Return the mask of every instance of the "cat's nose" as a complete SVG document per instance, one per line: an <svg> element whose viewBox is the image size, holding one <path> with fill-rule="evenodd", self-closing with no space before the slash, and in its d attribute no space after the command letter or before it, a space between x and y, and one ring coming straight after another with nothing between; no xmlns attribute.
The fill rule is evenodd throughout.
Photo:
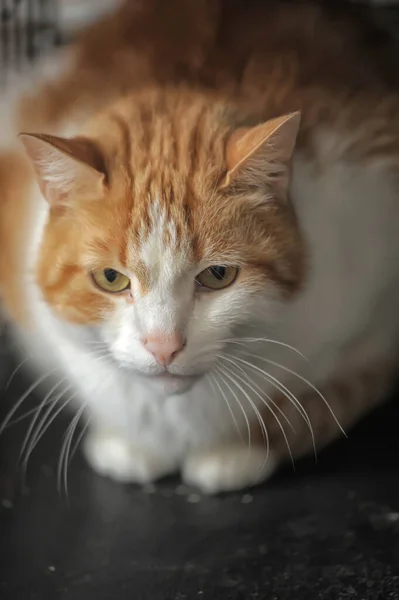
<svg viewBox="0 0 399 600"><path fill-rule="evenodd" d="M185 347L185 342L182 334L177 331L172 334L167 335L160 333L154 333L143 338L142 342L145 348L152 354L159 364L166 366L170 365L179 353Z"/></svg>

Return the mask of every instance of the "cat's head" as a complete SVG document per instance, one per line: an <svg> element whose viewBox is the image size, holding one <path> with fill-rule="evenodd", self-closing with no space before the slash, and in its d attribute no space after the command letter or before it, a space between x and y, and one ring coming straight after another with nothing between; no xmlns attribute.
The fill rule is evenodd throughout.
<svg viewBox="0 0 399 600"><path fill-rule="evenodd" d="M251 325L262 322L266 329L276 307L290 299L301 286L304 272L303 244L288 197L290 164L300 121L298 112L249 127L238 126L229 108L217 101L177 91L163 94L143 93L122 102L93 121L80 138L64 139L43 135L23 135L22 140L33 163L42 193L49 204L49 218L43 234L37 267L37 281L45 300L62 320L93 328L119 363L140 373L159 377L173 375L176 388L213 367L228 341Z"/></svg>

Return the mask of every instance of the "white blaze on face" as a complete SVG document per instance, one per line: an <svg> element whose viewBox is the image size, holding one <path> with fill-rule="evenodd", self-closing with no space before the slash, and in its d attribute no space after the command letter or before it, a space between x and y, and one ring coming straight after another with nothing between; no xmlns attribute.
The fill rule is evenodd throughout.
<svg viewBox="0 0 399 600"><path fill-rule="evenodd" d="M145 333L156 331L170 333L177 329L183 331L187 322L192 301L194 288L194 276L190 277L193 267L189 260L188 249L178 244L176 228L175 223L167 218L165 209L158 200L151 202L149 210L150 224L149 233L140 237L140 257L149 273L149 291L137 299L135 304L138 314L140 323Z"/></svg>

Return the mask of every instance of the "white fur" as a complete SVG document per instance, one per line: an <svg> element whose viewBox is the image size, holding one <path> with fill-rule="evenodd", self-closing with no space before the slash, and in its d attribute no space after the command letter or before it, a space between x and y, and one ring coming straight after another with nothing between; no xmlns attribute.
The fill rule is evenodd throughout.
<svg viewBox="0 0 399 600"><path fill-rule="evenodd" d="M144 482L180 469L185 480L208 492L237 489L265 478L273 472L277 462L272 453L265 465L266 449L246 450L247 419L255 420L257 407L263 406L258 389L271 396L275 391L275 383L266 381L261 373L264 369L297 394L307 387L305 383L291 374L291 370L321 386L340 369L390 357L397 349L399 333L397 310L399 303L398 235L399 205L396 184L383 163L364 167L337 160L336 151L346 143L327 130L319 135L319 149L330 166L320 174L301 156L296 157L291 188L293 199L308 246L311 264L308 286L296 301L284 304L276 302L276 293L271 285L256 297L238 282L222 292L195 295L194 278L204 266L190 264L184 251L175 242L165 248L161 238L164 228L169 228L173 239L173 223L167 223L156 200L152 198L154 226L150 235L141 239L140 254L152 273L150 292L141 297L132 273L134 304L121 301L111 320L96 329L70 325L58 319L43 300L32 275L48 207L36 186L32 192L37 210L36 226L28 248L25 287L35 328L32 334L24 334L24 344L32 354L40 357L43 369L59 368L60 378L67 377L78 394L77 403L86 405L92 429L85 446L86 457L95 469L118 480ZM171 365L174 381L151 377L162 370L141 342L141 338L154 331L170 332L177 328L183 331L188 345ZM241 340L249 337L270 338L296 347L308 358L308 362L281 345L263 341L247 343L245 348L259 358L242 355L242 345L231 343L228 356L220 362L222 369L209 374L217 359L226 348L225 339ZM235 363L250 374L251 389L241 379L231 382L232 360L247 361L255 367L250 370L244 362ZM97 359L92 341L105 343L112 357ZM285 365L289 372L277 367L267 360Z"/></svg>
<svg viewBox="0 0 399 600"><path fill-rule="evenodd" d="M182 476L186 483L200 488L203 492L212 494L222 491L234 491L241 488L251 486L266 479L272 475L276 467L276 462L272 456L267 456L262 447L253 447L249 449L242 444L228 444L209 451L197 452L188 455L187 459L183 463Z"/></svg>

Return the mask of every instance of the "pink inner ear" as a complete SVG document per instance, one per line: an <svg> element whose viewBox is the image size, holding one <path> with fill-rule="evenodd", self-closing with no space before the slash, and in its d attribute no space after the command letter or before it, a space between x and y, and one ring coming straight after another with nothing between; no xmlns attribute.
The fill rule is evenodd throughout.
<svg viewBox="0 0 399 600"><path fill-rule="evenodd" d="M226 148L226 163L228 171L232 171L240 162L245 154L245 149L242 147L245 146L245 137L251 130L251 128L246 128L242 127L244 128L239 128L232 133L227 143Z"/></svg>
<svg viewBox="0 0 399 600"><path fill-rule="evenodd" d="M22 134L20 138L34 167L40 188L44 196L52 205L57 204L65 205L69 203L71 196L75 199L91 199L103 197L105 190L105 172L101 155L93 142L85 138L64 139L46 135Z"/></svg>
<svg viewBox="0 0 399 600"><path fill-rule="evenodd" d="M247 167L254 169L254 159L258 158L260 154L265 164L270 160L276 164L287 165L292 156L300 123L300 112L276 118L254 127L250 128L245 127L236 129L227 141L225 155L228 172L226 178L225 185ZM259 172L260 178L263 173Z"/></svg>

